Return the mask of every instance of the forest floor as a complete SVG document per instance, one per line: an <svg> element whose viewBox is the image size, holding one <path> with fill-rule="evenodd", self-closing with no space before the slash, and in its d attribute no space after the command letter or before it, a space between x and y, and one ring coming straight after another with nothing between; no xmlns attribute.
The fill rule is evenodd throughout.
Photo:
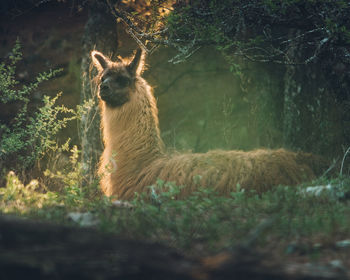
<svg viewBox="0 0 350 280"><path fill-rule="evenodd" d="M228 197L222 197L211 190L203 189L183 200L175 199L180 187L160 181L153 187L152 196L140 195L130 202L114 201L101 195L96 188L84 189L72 184L59 192L43 191L35 179L25 186L12 171L8 176L6 188L0 188L1 201L0 210L3 214L0 219L1 243L0 266L27 270L31 268L38 279L49 279L54 273L60 276L56 279L69 279L70 275L78 274L81 279L128 279L135 279L139 273L146 273L152 279L161 279L167 271L168 279L229 279L233 275L241 275L242 279L348 279L350 270L350 232L349 177L330 180L321 179L310 184L297 187L279 187L262 195L248 194L239 189ZM91 262L95 268L94 272L79 274ZM100 278L94 274L104 269L115 272L111 274L100 274ZM136 274L128 275L134 264ZM124 267L125 262L133 264ZM97 255L99 261L95 263Z"/></svg>

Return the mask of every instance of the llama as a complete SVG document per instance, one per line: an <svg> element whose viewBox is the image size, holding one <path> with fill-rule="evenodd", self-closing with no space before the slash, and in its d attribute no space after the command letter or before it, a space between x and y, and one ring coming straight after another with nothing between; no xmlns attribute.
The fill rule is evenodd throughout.
<svg viewBox="0 0 350 280"><path fill-rule="evenodd" d="M100 161L98 173L101 178L101 188L106 195L128 200L133 198L135 193L148 192L151 185L158 179L175 183L183 187L178 197L184 197L200 187L210 187L222 195L227 195L236 190L238 185L247 190L254 190L260 193L278 185L295 185L307 180L314 179L324 167L319 157L306 153L294 152L283 149L272 150L264 149L259 149L247 152L235 150L228 151L220 150L213 150L206 153L167 153L160 135L158 120L158 111L152 89L141 76L144 64L144 52L138 49L133 59L125 59L118 57L117 61L113 62L97 50L91 53L94 66L99 70L96 77L97 89L101 111L101 125L105 147ZM200 178L199 182L193 178Z"/></svg>

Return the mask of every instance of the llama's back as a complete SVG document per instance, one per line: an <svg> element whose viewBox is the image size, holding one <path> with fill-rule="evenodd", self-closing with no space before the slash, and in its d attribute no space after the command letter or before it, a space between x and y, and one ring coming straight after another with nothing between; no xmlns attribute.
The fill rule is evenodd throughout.
<svg viewBox="0 0 350 280"><path fill-rule="evenodd" d="M205 153L194 154L190 153L168 155L155 160L152 164L145 166L135 178L134 184L117 192L121 199L128 199L132 198L135 192L148 192L147 186L154 184L158 178L165 181L174 182L180 186L184 186L180 196L185 196L192 192L200 187L211 187L221 194L226 195L237 189L237 185L247 190L255 190L260 193L278 185L295 185L315 178L324 165L320 158L307 153L296 153L282 149L276 150L270 150L261 149L248 152L238 151L228 151L216 150Z"/></svg>
<svg viewBox="0 0 350 280"><path fill-rule="evenodd" d="M92 59L99 73L97 77L98 85L98 93L101 107L103 135L105 147L100 163L99 171L102 189L107 195L117 195L119 199L130 199L134 197L134 193L149 191L146 187L155 183L158 178L167 181L171 181L183 186L181 197L186 195L201 187L211 187L220 193L224 195L236 190L238 184L243 188L248 190L253 189L260 193L277 185L294 185L315 178L320 169L320 159L309 154L297 153L284 150L257 150L248 152L215 150L204 154L180 154L164 155L158 124L156 102L149 85L140 75L144 64L142 52L138 50L132 60L124 60L119 58L115 63L111 61L101 53L96 51L92 52Z"/></svg>

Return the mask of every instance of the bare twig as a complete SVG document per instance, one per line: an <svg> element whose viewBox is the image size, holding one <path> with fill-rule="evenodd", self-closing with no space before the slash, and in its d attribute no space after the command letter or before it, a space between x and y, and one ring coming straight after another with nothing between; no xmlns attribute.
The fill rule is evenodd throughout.
<svg viewBox="0 0 350 280"><path fill-rule="evenodd" d="M340 172L340 176L342 176L344 163L347 156L350 152L350 146L346 151L344 155L342 160Z"/></svg>

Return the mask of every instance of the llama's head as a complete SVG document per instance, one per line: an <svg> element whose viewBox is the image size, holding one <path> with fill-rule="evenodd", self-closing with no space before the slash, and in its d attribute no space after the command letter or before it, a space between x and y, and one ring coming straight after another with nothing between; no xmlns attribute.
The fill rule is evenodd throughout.
<svg viewBox="0 0 350 280"><path fill-rule="evenodd" d="M143 65L143 53L141 49L138 49L135 54L132 60L123 59L119 57L117 61L113 62L101 53L97 51L92 51L91 56L92 56L92 60L99 73L97 77L98 91L99 98L109 106L114 108L116 107L120 107L130 100L130 95L135 85L135 81L142 71Z"/></svg>

